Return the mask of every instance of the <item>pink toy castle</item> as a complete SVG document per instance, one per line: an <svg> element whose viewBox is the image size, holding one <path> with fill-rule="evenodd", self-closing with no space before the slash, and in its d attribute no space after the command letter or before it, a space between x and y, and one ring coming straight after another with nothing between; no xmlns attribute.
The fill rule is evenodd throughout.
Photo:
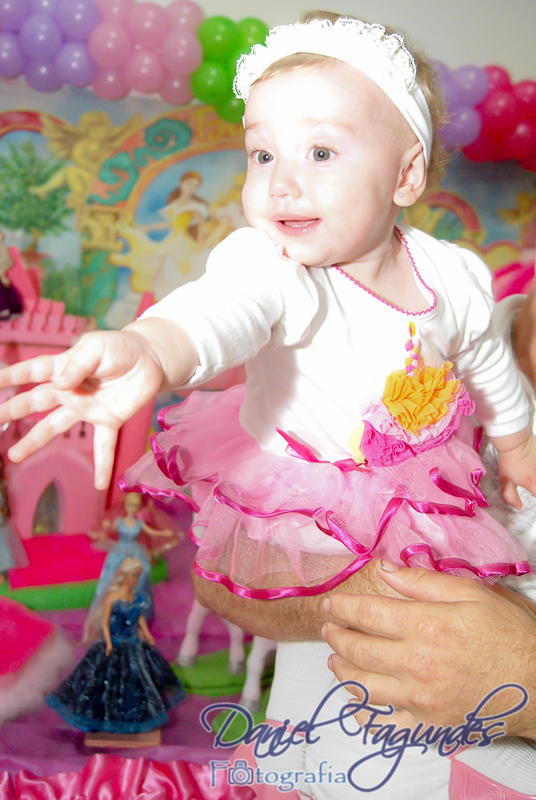
<svg viewBox="0 0 536 800"><path fill-rule="evenodd" d="M122 428L118 445L112 487L109 493L95 491L93 483L92 427L80 423L63 435L57 437L45 447L19 464L14 464L5 457L5 469L9 492L12 524L21 538L26 539L37 533L83 533L96 525L104 509L115 502L119 493L115 485L121 472L143 454L146 446L152 408L148 406ZM26 269L17 248L8 248L13 264L6 274L23 299L23 313L19 316L0 323L0 360L8 365L38 355L59 353L68 348L89 326L86 318L65 314L65 304L40 297L39 275L35 268ZM37 422L41 415L33 414L16 423L11 423L0 436L0 454L5 454L10 445L24 434Z"/></svg>

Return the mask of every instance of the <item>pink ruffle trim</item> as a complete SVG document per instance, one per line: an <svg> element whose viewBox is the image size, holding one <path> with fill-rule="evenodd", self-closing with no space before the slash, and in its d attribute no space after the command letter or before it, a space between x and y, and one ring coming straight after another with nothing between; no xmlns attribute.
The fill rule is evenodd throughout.
<svg viewBox="0 0 536 800"><path fill-rule="evenodd" d="M466 395L460 397L459 407L434 448L427 441L421 451L401 461L365 469L347 459L334 463L322 461L307 447L284 433L290 455L281 456L262 450L237 421L245 388L234 387L221 394L195 393L179 407L168 409L162 417L166 430L152 440L152 451L126 473L123 488L143 490L154 496L185 496L180 488L187 483L192 494L187 502L199 512L193 527L199 550L195 571L243 596L261 598L314 594L329 590L361 568L370 558L385 557L394 562L493 580L507 574L520 574L531 571L524 553L513 537L481 509L486 503L477 485L484 468L475 452L454 434L454 430L471 407Z"/></svg>

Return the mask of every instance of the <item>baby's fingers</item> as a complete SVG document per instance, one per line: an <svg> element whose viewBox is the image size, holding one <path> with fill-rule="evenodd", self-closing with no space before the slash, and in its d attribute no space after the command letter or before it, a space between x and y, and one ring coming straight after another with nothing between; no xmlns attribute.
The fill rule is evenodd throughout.
<svg viewBox="0 0 536 800"><path fill-rule="evenodd" d="M11 366L0 370L0 388L11 386L18 386L33 383L42 383L51 380L56 372L60 370L66 354L60 354L55 356L51 355L39 356L35 358L19 362Z"/></svg>
<svg viewBox="0 0 536 800"><path fill-rule="evenodd" d="M34 413L39 413L50 410L59 404L58 398L58 394L49 382L45 384L38 385L27 391L16 394L5 402L0 405L0 424L12 420L21 419Z"/></svg>
<svg viewBox="0 0 536 800"><path fill-rule="evenodd" d="M97 425L94 430L93 447L95 476L94 477L94 482L96 490L102 490L107 488L110 484L114 463L115 451L118 435L118 431L114 429L100 425Z"/></svg>
<svg viewBox="0 0 536 800"><path fill-rule="evenodd" d="M522 503L519 497L516 486L513 481L503 476L500 479L501 490L503 498L506 504L510 505L519 510L522 510Z"/></svg>
<svg viewBox="0 0 536 800"><path fill-rule="evenodd" d="M64 408L58 408L52 412L33 426L28 433L8 450L8 455L11 460L15 462L19 462L31 455L54 439L58 435L65 432L78 422L80 421L79 417L72 412Z"/></svg>

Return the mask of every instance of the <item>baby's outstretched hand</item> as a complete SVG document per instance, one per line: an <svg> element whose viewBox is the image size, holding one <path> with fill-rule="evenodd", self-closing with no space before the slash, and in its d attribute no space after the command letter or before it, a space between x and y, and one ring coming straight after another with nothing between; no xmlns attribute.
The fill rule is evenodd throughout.
<svg viewBox="0 0 536 800"><path fill-rule="evenodd" d="M498 463L498 472L503 498L506 503L518 509L523 507L517 491L517 486L521 486L536 496L536 438L527 428L526 431L510 436L492 440L498 451L499 458Z"/></svg>
<svg viewBox="0 0 536 800"><path fill-rule="evenodd" d="M0 423L23 418L33 413L52 412L35 424L24 437L10 448L8 455L15 462L21 461L79 422L86 421L94 426L95 487L99 489L107 488L111 477L115 447L119 428L154 396L162 385L163 373L161 365L149 352L146 343L140 335L131 331L102 331L85 334L70 350L57 355L45 355L17 363L0 371L0 388L14 385L37 384L31 388L15 395L0 405Z"/></svg>

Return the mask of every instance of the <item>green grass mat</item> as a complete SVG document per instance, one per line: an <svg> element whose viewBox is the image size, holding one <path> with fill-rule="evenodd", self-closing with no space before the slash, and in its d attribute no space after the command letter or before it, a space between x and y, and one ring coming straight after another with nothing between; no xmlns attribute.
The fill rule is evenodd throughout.
<svg viewBox="0 0 536 800"><path fill-rule="evenodd" d="M0 585L0 595L6 596L18 601L30 608L37 611L42 610L56 610L88 607L92 601L97 583L96 579L79 582L67 582L58 584L20 588L21 589L10 590L7 582ZM159 558L150 570L153 583L167 579L168 570L167 565L164 559Z"/></svg>
<svg viewBox="0 0 536 800"><path fill-rule="evenodd" d="M198 657L194 666L190 667L181 667L176 664L172 665L174 670L183 683L186 691L190 693L212 697L241 694L245 678L245 672L238 675L230 675L227 669L227 664L229 657L228 649L202 655ZM270 686L273 678L273 664L272 659L263 672L262 686ZM249 642L245 647L247 657L251 646Z"/></svg>

